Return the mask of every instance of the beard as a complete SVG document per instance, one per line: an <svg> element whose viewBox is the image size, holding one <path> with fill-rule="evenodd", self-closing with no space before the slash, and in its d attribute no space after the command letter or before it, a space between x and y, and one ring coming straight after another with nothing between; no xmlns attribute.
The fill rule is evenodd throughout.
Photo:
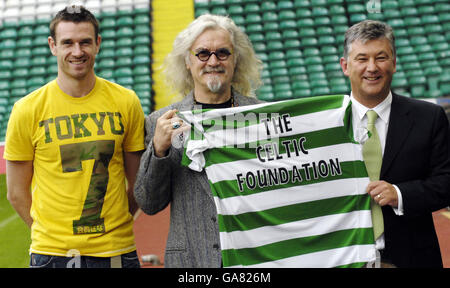
<svg viewBox="0 0 450 288"><path fill-rule="evenodd" d="M210 78L212 79L208 79L207 84L208 89L213 93L219 93L222 89L223 84L218 76L214 76Z"/></svg>
<svg viewBox="0 0 450 288"><path fill-rule="evenodd" d="M218 93L222 91L223 87L223 83L218 75L210 75L206 83L209 90L213 93ZM206 68L202 70L201 75L211 72L217 72L222 73L226 71L223 67L219 67L213 68L206 67Z"/></svg>

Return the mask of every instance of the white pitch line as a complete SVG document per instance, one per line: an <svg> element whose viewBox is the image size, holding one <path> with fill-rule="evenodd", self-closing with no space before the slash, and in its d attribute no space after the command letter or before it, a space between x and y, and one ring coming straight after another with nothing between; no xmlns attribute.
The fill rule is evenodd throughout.
<svg viewBox="0 0 450 288"><path fill-rule="evenodd" d="M1 229L7 225L11 222L15 220L19 217L18 214L15 213L15 214L11 216L0 222L0 229Z"/></svg>

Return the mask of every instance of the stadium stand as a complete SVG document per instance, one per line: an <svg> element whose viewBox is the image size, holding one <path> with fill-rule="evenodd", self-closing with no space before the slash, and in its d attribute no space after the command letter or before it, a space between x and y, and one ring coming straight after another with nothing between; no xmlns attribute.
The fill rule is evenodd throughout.
<svg viewBox="0 0 450 288"><path fill-rule="evenodd" d="M249 36L256 51L264 63L263 80L265 85L256 93L260 99L270 101L327 94L346 93L350 91L348 79L343 75L338 61L342 54L344 34L347 28L357 22L367 19L381 20L390 24L394 29L397 41L398 54L397 69L392 86L396 92L412 97L423 98L436 98L450 95L450 56L449 46L450 36L450 3L446 1L417 0L379 1L379 10L369 9L369 1L349 0L299 0L283 1L227 0L195 0L195 16L207 13L229 15Z"/></svg>
<svg viewBox="0 0 450 288"><path fill-rule="evenodd" d="M73 1L61 0L1 0L0 6L0 141L4 141L5 134L10 111L17 100L55 78L57 74L56 58L51 55L48 45L47 38L49 34L49 23L52 17L60 10ZM151 40L151 26L150 0L88 0L73 2L82 4L93 12L101 23L100 30L103 40L100 53L97 57L95 67L97 75L134 90L139 97L145 113L148 114L152 108Z"/></svg>
<svg viewBox="0 0 450 288"><path fill-rule="evenodd" d="M280 0L276 1L242 0L178 0L176 5L193 2L195 17L205 13L228 15L247 33L264 65L262 76L264 84L256 93L261 100L271 101L327 94L349 93L350 88L348 79L343 75L339 63L342 54L344 34L347 28L357 22L366 19L386 21L394 28L397 48L397 70L392 85L394 91L412 97L436 100L450 95L450 3L446 0L390 0L376 1L354 0ZM77 1L95 13L101 23L102 47L96 62L96 72L100 76L135 90L140 98L146 114L155 109L167 105L171 101L165 93L166 88L155 81L159 77L154 70L161 62L163 57L159 49L156 54L152 47L152 6L160 2L147 0L87 0ZM0 0L0 141L3 140L10 111L15 101L56 77L56 58L51 56L47 42L49 20L56 12L72 1L62 0ZM167 15L156 21L165 25L169 20L177 27L185 23L167 10ZM165 52L174 35L165 27L166 40L160 50ZM377 3L378 7L369 6L370 2ZM155 90L160 91L156 96Z"/></svg>

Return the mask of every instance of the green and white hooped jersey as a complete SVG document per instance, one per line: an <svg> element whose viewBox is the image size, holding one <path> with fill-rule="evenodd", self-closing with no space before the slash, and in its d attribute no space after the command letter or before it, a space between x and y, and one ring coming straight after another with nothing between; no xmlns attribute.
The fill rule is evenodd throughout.
<svg viewBox="0 0 450 288"><path fill-rule="evenodd" d="M190 136L186 138L183 164L198 172L205 168L217 209L223 262L223 267L363 267L365 263L375 261L375 249L371 218L370 199L365 190L369 181L362 157L361 145L354 139L351 122L351 103L348 95L336 95L306 98L223 109L186 111L178 114L192 126Z"/></svg>

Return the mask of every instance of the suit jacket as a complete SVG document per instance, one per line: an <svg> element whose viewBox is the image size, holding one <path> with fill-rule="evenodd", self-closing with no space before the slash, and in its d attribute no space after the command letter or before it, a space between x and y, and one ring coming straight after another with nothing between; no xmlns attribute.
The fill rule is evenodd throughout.
<svg viewBox="0 0 450 288"><path fill-rule="evenodd" d="M145 127L146 131L145 143L147 148L141 159L134 190L136 200L141 209L148 214L156 214L170 204L170 225L164 260L166 267L222 267L220 242L216 208L205 171L199 173L181 165L183 151L182 140L177 137L172 141L172 145L166 157L158 158L153 155L153 148L152 141L157 119L169 109L177 109L181 111L192 110L195 106L192 92L181 101L152 113L146 117ZM259 99L243 96L233 91L235 105L242 106L260 103Z"/></svg>
<svg viewBox="0 0 450 288"><path fill-rule="evenodd" d="M450 144L449 124L442 107L423 101L400 96L393 93L390 116L382 165L380 179L398 186L402 194L404 209L404 216L396 216L391 207L386 206L382 208L385 228L385 250L395 265L399 267L442 267L442 262L438 240L436 234L432 216L432 212L448 206L450 202Z"/></svg>

